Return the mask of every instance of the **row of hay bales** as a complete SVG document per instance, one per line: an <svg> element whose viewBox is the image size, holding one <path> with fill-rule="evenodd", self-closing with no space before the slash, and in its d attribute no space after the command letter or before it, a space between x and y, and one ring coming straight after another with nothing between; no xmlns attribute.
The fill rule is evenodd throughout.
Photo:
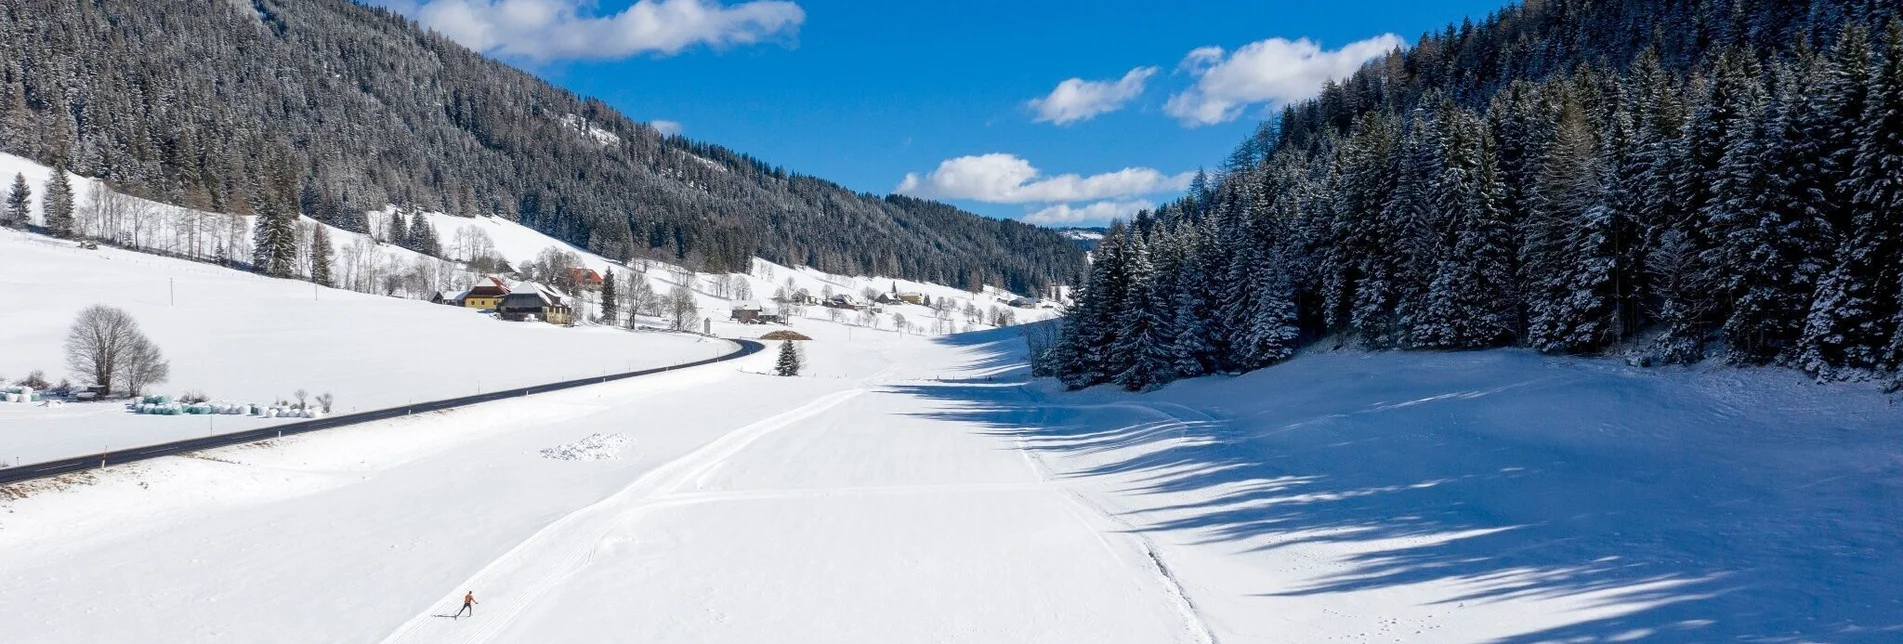
<svg viewBox="0 0 1903 644"><path fill-rule="evenodd" d="M321 414L317 410L292 406L239 403L207 402L186 403L173 400L171 396L144 396L127 403L126 407L131 413L152 415L240 415L267 418L318 418Z"/></svg>
<svg viewBox="0 0 1903 644"><path fill-rule="evenodd" d="M41 401L41 394L30 387L21 385L17 385L0 388L0 401L11 403L32 403Z"/></svg>

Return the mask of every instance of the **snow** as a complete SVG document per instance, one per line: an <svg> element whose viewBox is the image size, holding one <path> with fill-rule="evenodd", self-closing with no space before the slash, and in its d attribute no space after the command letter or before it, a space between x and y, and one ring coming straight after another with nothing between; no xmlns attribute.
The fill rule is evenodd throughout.
<svg viewBox="0 0 1903 644"><path fill-rule="evenodd" d="M0 291L10 295L11 305L0 311L0 377L17 378L42 369L53 382L69 375L60 346L78 310L98 302L128 310L172 362L171 379L151 393L203 392L215 400L269 404L303 389L311 396L332 393L338 414L713 357L731 349L731 343L598 327L564 328L541 324L501 322L472 310L318 287L306 282L268 278L211 265L108 248L87 251L67 242L12 230L0 230ZM41 461L263 426L282 421L230 416L142 416L127 413L117 401L51 407L0 403L0 457L9 463Z"/></svg>
<svg viewBox="0 0 1903 644"><path fill-rule="evenodd" d="M263 404L292 399L295 390L335 395L340 413L690 360L718 354L726 345L587 326L598 306L596 293L572 294L582 329L499 323L469 311L260 277L221 267L110 248L83 250L68 242L11 230L0 232L0 283L22 303L0 314L0 377L19 378L40 369L56 382L67 375L58 344L76 311L97 302L129 309L173 361L172 377L159 393L200 391L221 402ZM132 417L115 404L84 404L59 407L0 402L0 463L15 464L117 450L186 437L251 429L276 421L228 416ZM181 256L211 258L219 254L246 260L249 256L249 216L208 213L132 198L141 215L124 217L117 231L90 231ZM359 291L382 291L380 276L402 273L418 263L432 265L433 287L453 291L479 277L452 265L373 238L304 219L304 226L326 226L333 248L333 277ZM521 266L549 247L571 252L595 270L635 270L505 219L425 213L449 251L460 228L481 229L508 263ZM759 335L762 328L727 324L728 312L739 299L714 296L713 276L657 262L636 263L660 294L680 283L690 286L717 335ZM793 276L817 294L827 282L855 292L869 286L890 290L893 280L836 276L759 261L749 281L758 300L770 296L774 287L764 276ZM0 154L0 183L21 172L34 190L34 222L49 168L17 156ZM895 304L862 324L894 333L894 315L906 315L914 332L933 331L925 307ZM995 290L977 294L901 280L898 287L995 307L1015 296ZM95 225L86 208L107 189L94 179L72 177L82 226ZM1019 320L1050 318L1055 311L1020 309ZM373 227L381 229L395 208L369 213ZM826 317L826 311L813 306L797 324Z"/></svg>
<svg viewBox="0 0 1903 644"><path fill-rule="evenodd" d="M1898 634L1903 445L1903 415L1871 387L1813 385L1783 371L1650 370L1521 352L1309 355L1244 377L1193 379L1142 396L1101 389L1070 393L1024 379L1016 330L927 338L815 321L800 326L810 367L801 378L766 377L774 353L672 373L138 464L28 489L0 512L0 606L7 607L9 641L543 642L617 638L653 642L1151 642L1685 640L1890 641ZM544 459L540 450L614 435L642 444L613 460ZM442 619L472 590L480 603L472 618Z"/></svg>
<svg viewBox="0 0 1903 644"><path fill-rule="evenodd" d="M630 440L625 434L615 433L593 433L579 441L541 450L540 454L546 458L560 460L602 460L618 458L621 450Z"/></svg>
<svg viewBox="0 0 1903 644"><path fill-rule="evenodd" d="M565 125L576 130L595 142L599 145L608 146L619 144L621 140L619 136L608 130L596 126L579 115L567 114L562 117L561 122Z"/></svg>

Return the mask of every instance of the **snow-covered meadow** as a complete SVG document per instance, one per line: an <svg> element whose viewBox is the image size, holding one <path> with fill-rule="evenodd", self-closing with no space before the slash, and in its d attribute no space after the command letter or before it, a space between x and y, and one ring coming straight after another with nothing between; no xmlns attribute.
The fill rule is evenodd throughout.
<svg viewBox="0 0 1903 644"><path fill-rule="evenodd" d="M171 378L152 393L202 392L215 400L257 403L291 400L300 388L313 398L327 392L335 397L335 413L364 410L700 359L731 351L732 344L699 338L598 327L562 328L543 324L502 322L473 310L318 287L306 282L267 278L211 265L111 248L81 249L75 244L12 230L0 230L0 290L14 298L0 313L0 377L15 379L39 369L53 382L69 376L61 345L77 311L95 303L127 309L171 361ZM0 460L32 462L257 427L280 421L228 416L147 416L127 414L118 402L99 402L52 407L0 403Z"/></svg>
<svg viewBox="0 0 1903 644"><path fill-rule="evenodd" d="M597 325L600 295L589 291L570 294L580 325L571 329L499 322L472 311L365 293L416 295L435 290L458 291L482 276L466 267L305 219L300 235L322 225L329 235L336 290L293 280L268 279L221 266L104 246L96 249L19 231L0 229L0 285L17 298L0 316L0 380L18 379L40 370L53 382L69 377L59 344L76 311L93 303L130 310L172 361L172 377L157 393L202 393L216 400L262 404L330 393L340 413L700 359L728 350L730 343L625 331L623 320ZM991 311L1011 310L1020 322L1047 319L1054 309L1011 309L1014 294L993 290L972 294L950 287L884 278L839 276L757 260L748 275L712 275L654 261L614 262L505 219L425 213L451 260L468 260L478 253L522 267L549 249L573 254L584 267L647 281L657 294L685 285L711 325L694 325L729 337L759 335L763 328L726 322L737 305L766 305L776 289L788 285L818 293L907 290L960 303L948 313L901 303L844 320L866 331L896 332L902 315L911 334L990 328ZM180 438L250 429L276 421L234 416L129 416L116 404L81 404L58 408L0 403L0 462L15 464L121 449ZM81 234L184 258L248 260L250 217L209 213L118 195L96 180L72 176ZM21 173L34 191L29 219L40 223L39 203L51 169L20 157L0 153L0 179ZM831 310L812 305L794 316L794 325L829 318ZM395 208L366 213L372 228L383 229ZM665 327L660 317L640 316L640 327ZM977 321L964 315L964 304L983 312ZM402 284L389 278L416 275Z"/></svg>
<svg viewBox="0 0 1903 644"><path fill-rule="evenodd" d="M0 511L0 598L19 642L202 641L528 642L633 639L650 642L1059 642L1893 641L1899 633L1899 504L1903 502L1903 414L1873 387L1812 384L1781 370L1650 370L1515 351L1398 354L1320 353L1242 377L1192 379L1143 396L1102 389L1070 393L1024 379L1021 343L1011 329L948 337L911 336L813 320L804 377L770 377L771 352L733 363L106 470L83 480L34 487ZM617 434L628 442L609 459L561 460L543 453L596 453ZM480 602L473 618L441 619L471 590Z"/></svg>

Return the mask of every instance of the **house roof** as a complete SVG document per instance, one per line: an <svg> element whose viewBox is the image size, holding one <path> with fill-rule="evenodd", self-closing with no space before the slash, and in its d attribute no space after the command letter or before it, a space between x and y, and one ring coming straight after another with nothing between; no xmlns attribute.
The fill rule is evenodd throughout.
<svg viewBox="0 0 1903 644"><path fill-rule="evenodd" d="M597 271L587 268L570 268L571 277L579 281L586 281L593 282L602 281L602 277Z"/></svg>
<svg viewBox="0 0 1903 644"><path fill-rule="evenodd" d="M547 299L543 293L536 291L521 291L508 294L502 300L499 306L503 308L532 308L539 309L552 304L556 304L560 302Z"/></svg>
<svg viewBox="0 0 1903 644"><path fill-rule="evenodd" d="M486 277L466 292L464 296L487 297L496 297L506 295L512 291L501 279L494 277Z"/></svg>

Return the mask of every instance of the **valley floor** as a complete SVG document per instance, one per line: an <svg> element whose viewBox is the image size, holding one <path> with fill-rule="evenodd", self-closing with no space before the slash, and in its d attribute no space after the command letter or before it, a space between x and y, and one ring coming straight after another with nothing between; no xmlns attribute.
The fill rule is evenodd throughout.
<svg viewBox="0 0 1903 644"><path fill-rule="evenodd" d="M767 377L775 352L659 378L640 379L107 470L84 482L35 486L0 509L0 630L10 642L1008 642L1619 641L1623 640L1890 641L1902 636L1903 414L1869 388L1811 386L1784 372L1652 372L1517 352L1312 356L1240 378L1192 380L1142 397L1101 390L1065 394L1025 379L1012 330L931 339L810 322L806 377ZM559 460L540 453L598 433L628 438L615 460ZM479 599L475 616L449 620L467 590Z"/></svg>

